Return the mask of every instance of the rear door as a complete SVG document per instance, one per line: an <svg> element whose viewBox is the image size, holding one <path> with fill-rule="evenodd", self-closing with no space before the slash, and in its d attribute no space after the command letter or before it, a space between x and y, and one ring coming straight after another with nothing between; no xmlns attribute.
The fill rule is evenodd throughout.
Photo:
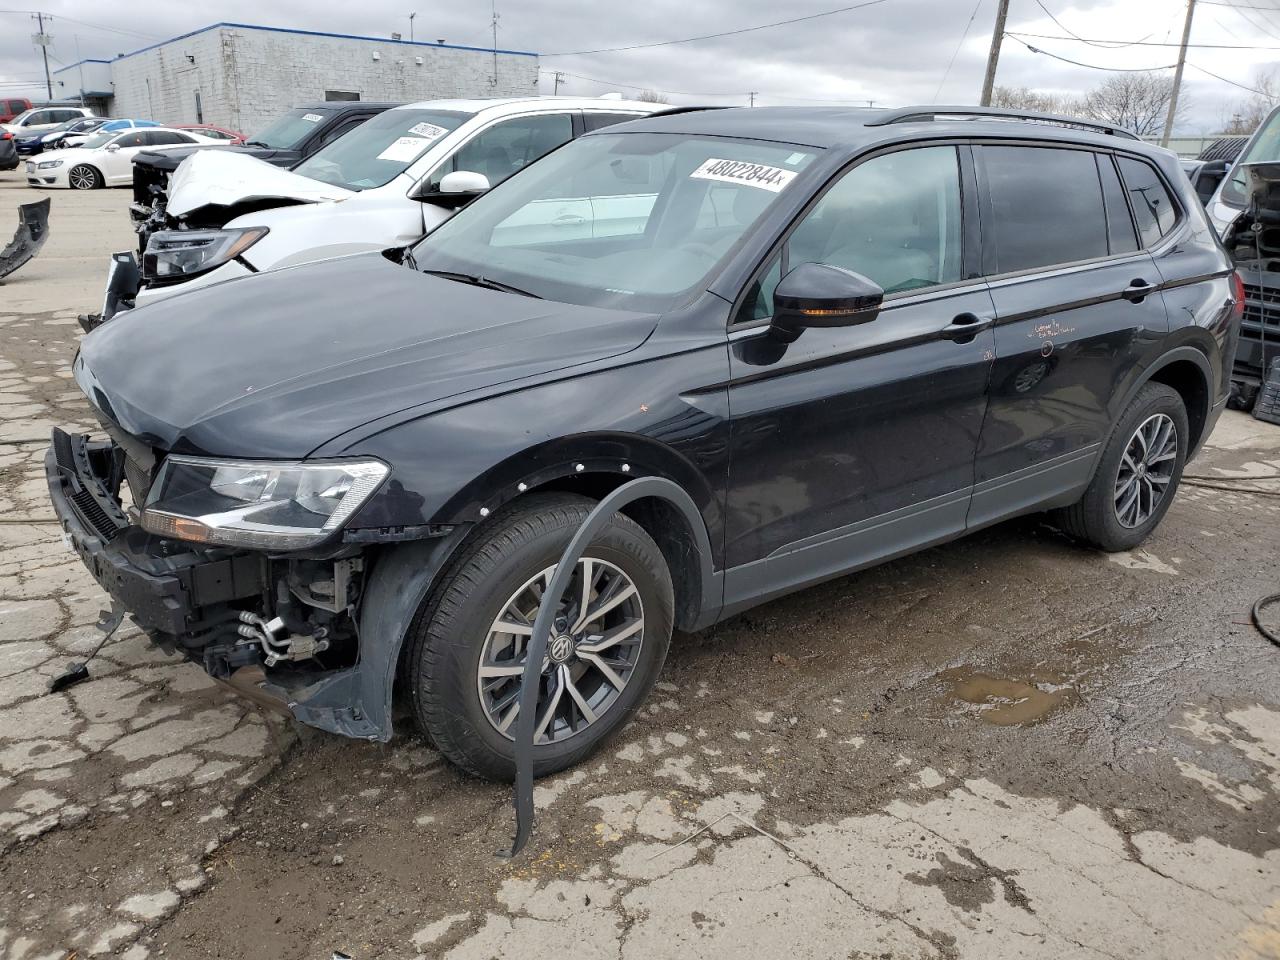
<svg viewBox="0 0 1280 960"><path fill-rule="evenodd" d="M991 143L975 147L983 208L984 262L996 311L995 353L989 402L976 463L976 487L968 525L977 526L1035 507L1073 502L1091 479L1094 464L1111 426L1114 401L1161 342L1169 327L1159 276L1151 257L1141 249L1112 155L1067 145Z"/></svg>
<svg viewBox="0 0 1280 960"><path fill-rule="evenodd" d="M144 130L138 129L123 134L115 139L111 145L118 149L112 150L104 150L99 153L99 161L105 181L110 185L131 183L132 177L132 158L151 144L149 138L154 135Z"/></svg>
<svg viewBox="0 0 1280 960"><path fill-rule="evenodd" d="M964 527L993 351L992 301L971 252L977 213L965 146L918 145L863 159L837 179L795 227L746 294L731 339L732 468L727 517L727 563L726 604L772 595L958 534ZM825 263L862 273L887 291L882 311L873 321L848 328L806 328L792 343L782 342L769 328L774 289L783 275L803 262ZM715 198L697 212L701 223L725 217L748 218L753 197L739 187L739 196Z"/></svg>

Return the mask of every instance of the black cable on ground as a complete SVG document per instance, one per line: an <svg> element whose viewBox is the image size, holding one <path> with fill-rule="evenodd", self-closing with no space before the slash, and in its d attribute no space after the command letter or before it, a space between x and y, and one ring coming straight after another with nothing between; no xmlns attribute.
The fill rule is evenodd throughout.
<svg viewBox="0 0 1280 960"><path fill-rule="evenodd" d="M1253 606L1251 614L1254 625L1265 637L1275 645L1280 646L1280 635L1262 623L1261 612L1264 607L1274 603L1280 602L1280 593L1260 598Z"/></svg>

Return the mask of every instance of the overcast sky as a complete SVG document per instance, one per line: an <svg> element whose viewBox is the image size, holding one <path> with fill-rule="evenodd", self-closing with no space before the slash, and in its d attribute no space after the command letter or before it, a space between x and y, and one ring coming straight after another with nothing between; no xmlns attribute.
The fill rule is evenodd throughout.
<svg viewBox="0 0 1280 960"><path fill-rule="evenodd" d="M638 50L578 56L549 56L555 53L674 39L741 28L833 9L842 0L799 0L787 4L750 0L651 0L638 4L608 4L578 0L499 2L499 47L543 53L543 92L551 92L551 71L566 73L561 93L592 95L641 87L663 91L672 103L746 103L751 90L763 104L872 100L878 105L922 103L977 103L997 0L981 0L964 43L960 43L976 0L886 0L867 8L731 37ZM247 0L216 0L197 13L190 4L138 3L134 0L50 1L51 68L82 58L108 58L221 20L373 36L409 32L408 13L416 8L415 38L489 46L489 14L480 4L429 4L422 0L368 0L359 4L288 0L267 5ZM1257 70L1280 65L1280 0L1236 0L1236 4L1205 2L1198 6L1192 43L1268 47L1273 49L1192 49L1188 62L1241 84L1252 85ZM1085 39L1177 44L1186 8L1183 0L1041 0L1066 29ZM1004 43L997 83L1065 93L1083 92L1110 74L1049 59L1008 38ZM40 55L30 40L36 26L24 12L0 11L0 92L39 94L43 87ZM1174 63L1177 47L1137 46L1115 49L1068 40L1027 38L1033 46L1082 63L1113 67L1158 67ZM1248 93L1188 66L1184 89L1192 102L1182 134L1212 132ZM1027 34L1065 35L1034 0L1012 0L1008 30Z"/></svg>

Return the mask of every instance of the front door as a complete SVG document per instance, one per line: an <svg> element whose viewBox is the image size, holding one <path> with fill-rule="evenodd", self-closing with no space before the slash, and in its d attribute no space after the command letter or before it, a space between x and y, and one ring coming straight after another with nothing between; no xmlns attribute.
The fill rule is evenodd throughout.
<svg viewBox="0 0 1280 960"><path fill-rule="evenodd" d="M968 148L949 145L916 147L871 157L844 173L799 222L748 293L731 340L732 462L727 517L726 603L729 609L750 597L767 597L959 534L964 528L994 346L991 297L963 240L974 216L973 189L962 189L961 160ZM782 275L805 261L825 263L860 272L886 290L884 306L876 320L856 327L805 329L793 343L783 342L769 327L772 293Z"/></svg>
<svg viewBox="0 0 1280 960"><path fill-rule="evenodd" d="M1115 413L1114 402L1164 338L1169 324L1153 258L1141 250L1113 159L1109 154L1065 147L989 145L975 148L980 179L985 179L984 246L997 317L996 350L988 411L977 462L976 490L969 525L977 526L1063 498L1069 503L1088 483Z"/></svg>

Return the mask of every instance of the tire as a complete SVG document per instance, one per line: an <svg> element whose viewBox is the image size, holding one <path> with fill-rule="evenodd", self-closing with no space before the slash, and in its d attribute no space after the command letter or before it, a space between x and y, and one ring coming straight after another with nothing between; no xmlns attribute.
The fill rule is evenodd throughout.
<svg viewBox="0 0 1280 960"><path fill-rule="evenodd" d="M419 727L451 762L476 776L506 782L514 778L514 724L507 698L519 691L519 677L480 677L482 654L490 671L514 673L525 638L498 630L499 622L530 625L538 604L536 591L594 505L589 498L566 494L534 494L498 514L464 544L415 618L410 634L407 669L413 709ZM534 776L539 777L570 767L590 755L626 722L650 691L665 660L672 630L674 602L671 576L659 547L637 523L617 514L587 551L593 584L600 584L595 610L633 587L636 592L610 611L597 621L562 645L549 644L550 676L544 674L539 721L557 686L562 693L543 739L534 740ZM632 636L598 655L623 683L621 690L606 680L590 654L576 648L612 629ZM581 563L566 597L566 617L551 637L571 635L583 576ZM566 693L560 677L582 670L571 688L582 701ZM560 665L552 658L571 648L568 661ZM593 721L578 706L585 701ZM637 608L642 629L635 631ZM498 727L505 720L507 734Z"/></svg>
<svg viewBox="0 0 1280 960"><path fill-rule="evenodd" d="M99 171L93 166L86 164L79 164L71 169L68 174L68 184L72 189L81 190L97 189L103 187L103 180Z"/></svg>
<svg viewBox="0 0 1280 960"><path fill-rule="evenodd" d="M1174 499L1188 452L1189 430L1185 406L1178 392L1163 384L1151 382L1144 385L1120 417L1103 451L1093 478L1081 501L1058 512L1057 520L1062 529L1073 537L1108 552L1129 550L1141 544L1159 524ZM1162 458L1154 464L1142 463L1141 475L1130 466L1139 460L1137 452L1144 448L1137 434L1146 429L1149 442L1160 445L1150 456ZM1168 422L1177 435L1163 440L1150 432L1153 426L1162 428ZM1164 492L1154 502L1146 493L1162 487ZM1123 500L1116 497L1123 484L1132 477L1135 483L1124 488ZM1136 510L1129 502L1134 486L1138 487ZM1150 506L1143 517L1143 506Z"/></svg>

